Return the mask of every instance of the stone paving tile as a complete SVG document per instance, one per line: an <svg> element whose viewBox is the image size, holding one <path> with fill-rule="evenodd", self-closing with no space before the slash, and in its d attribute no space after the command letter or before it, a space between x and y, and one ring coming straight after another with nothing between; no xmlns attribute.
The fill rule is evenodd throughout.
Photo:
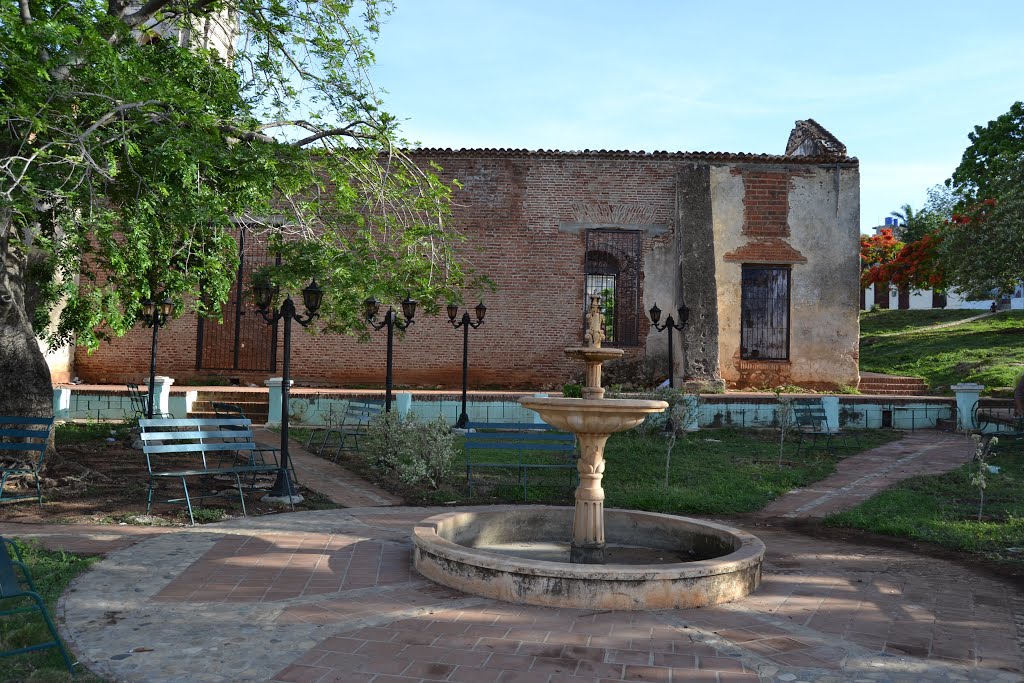
<svg viewBox="0 0 1024 683"><path fill-rule="evenodd" d="M642 680L738 682L759 680L855 681L1024 681L1016 621L1024 623L1024 597L1015 588L948 563L899 551L810 539L774 528L768 519L747 527L768 546L763 585L745 599L717 607L644 613L554 609L496 603L430 584L409 571L408 532L411 524L442 509L377 507L250 518L151 538L112 554L76 581L57 608L71 647L96 671L116 681L354 681L370 682L444 680L455 682L543 681L547 683ZM954 443L932 433L930 455L955 460ZM926 437L889 450L889 458L920 454L929 444ZM888 475L897 476L919 461L912 458ZM833 491L829 503L857 491Z"/></svg>

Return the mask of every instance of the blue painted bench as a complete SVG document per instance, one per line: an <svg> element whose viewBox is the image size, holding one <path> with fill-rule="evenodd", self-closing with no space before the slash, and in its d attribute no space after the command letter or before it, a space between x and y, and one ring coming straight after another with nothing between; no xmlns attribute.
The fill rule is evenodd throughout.
<svg viewBox="0 0 1024 683"><path fill-rule="evenodd" d="M59 636L42 599L38 592L18 547L12 540L0 537L0 603L5 603L9 600L25 603L25 599L32 601L30 605L0 610L0 617L10 615L40 611L53 640L24 646L1 652L0 657L12 656L52 647L58 648L69 671L74 676L73 663ZM20 581L15 571L16 568L23 575Z"/></svg>
<svg viewBox="0 0 1024 683"><path fill-rule="evenodd" d="M50 433L54 417L28 417L0 416L0 458L14 460L14 464L5 467L0 461L0 503L37 498L41 507L42 503L40 476L43 465ZM34 482L37 494L5 494L4 490L8 481L13 476L29 476Z"/></svg>
<svg viewBox="0 0 1024 683"><path fill-rule="evenodd" d="M250 419L193 419L155 418L140 420L141 438L149 477L147 495L147 515L151 508L156 480L177 479L181 481L184 498L171 498L158 502L173 503L184 502L188 510L191 524L195 525L192 501L221 494L191 495L188 488L189 478L226 476L234 478L242 508L242 514L246 515L242 475L251 475L250 491L257 474L278 472L278 464L264 462L261 452L265 449L254 441Z"/></svg>
<svg viewBox="0 0 1024 683"><path fill-rule="evenodd" d="M370 421L382 413L384 408L382 403L373 401L355 401L351 400L346 403L345 409L338 424L331 424L325 429L311 430L305 447L308 451L313 452L315 438L319 436L323 438L316 447L318 456L323 456L324 452L330 448L335 448L331 460L336 462L345 446L346 442L350 436L354 445L354 450L359 451L359 437L365 434ZM333 421L333 415L328 421Z"/></svg>
<svg viewBox="0 0 1024 683"><path fill-rule="evenodd" d="M474 472L481 470L509 469L516 471L523 491L523 500L527 499L528 473L533 470L571 470L570 483L574 488L577 480L576 449L575 436L570 433L558 431L544 423L489 423L469 422L464 445L465 451L468 489L471 496L474 491ZM505 456L502 460L478 461L479 456L489 457L500 452Z"/></svg>

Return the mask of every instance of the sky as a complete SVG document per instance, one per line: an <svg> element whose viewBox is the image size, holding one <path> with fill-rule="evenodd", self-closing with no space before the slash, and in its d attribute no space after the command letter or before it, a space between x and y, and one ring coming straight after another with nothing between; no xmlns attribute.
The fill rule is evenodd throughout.
<svg viewBox="0 0 1024 683"><path fill-rule="evenodd" d="M583 150L706 151L782 154L795 120L813 118L839 138L861 163L861 231L867 232L906 203L918 211L925 203L927 189L951 176L969 142L967 133L1008 111L1013 102L1024 99L1024 3L1019 0L842 2L640 0L612 2L600 0L396 0L397 8L382 28L373 79L384 90L387 109L402 119L404 136L427 147Z"/></svg>

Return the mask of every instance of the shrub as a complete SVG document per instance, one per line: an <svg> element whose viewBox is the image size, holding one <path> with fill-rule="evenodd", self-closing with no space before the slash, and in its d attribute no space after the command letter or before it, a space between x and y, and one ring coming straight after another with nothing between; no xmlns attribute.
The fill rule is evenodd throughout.
<svg viewBox="0 0 1024 683"><path fill-rule="evenodd" d="M362 457L366 459L368 465L385 476L396 476L405 484L412 486L426 483L436 490L452 472L457 453L453 433L443 417L427 422L420 422L411 412L405 420L396 412L379 414L371 419L363 442Z"/></svg>
<svg viewBox="0 0 1024 683"><path fill-rule="evenodd" d="M564 397L573 398L582 398L582 387L580 384L568 383L563 385L562 392Z"/></svg>

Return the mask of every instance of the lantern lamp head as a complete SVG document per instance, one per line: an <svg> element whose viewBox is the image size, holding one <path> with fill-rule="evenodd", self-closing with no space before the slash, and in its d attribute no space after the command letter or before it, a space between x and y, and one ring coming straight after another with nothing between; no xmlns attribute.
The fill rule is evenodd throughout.
<svg viewBox="0 0 1024 683"><path fill-rule="evenodd" d="M654 324L658 324L660 320L661 311L655 303L649 311L650 319Z"/></svg>
<svg viewBox="0 0 1024 683"><path fill-rule="evenodd" d="M474 308L478 322L483 322L487 309L487 308L482 301Z"/></svg>
<svg viewBox="0 0 1024 683"><path fill-rule="evenodd" d="M458 305L454 303L449 303L446 307L446 311L450 321L453 323L458 313Z"/></svg>
<svg viewBox="0 0 1024 683"><path fill-rule="evenodd" d="M316 314L321 305L324 292L319 286L314 278L307 287L303 289L303 299L304 305L310 315Z"/></svg>
<svg viewBox="0 0 1024 683"><path fill-rule="evenodd" d="M372 295L364 301L364 315L367 320L372 320L377 314L379 312L380 304Z"/></svg>
<svg viewBox="0 0 1024 683"><path fill-rule="evenodd" d="M681 304L678 308L678 312L679 318L678 322L681 326L687 324L690 312L688 308L685 304Z"/></svg>
<svg viewBox="0 0 1024 683"><path fill-rule="evenodd" d="M401 303L403 314L408 321L413 319L418 301L411 299L408 293L406 297Z"/></svg>

